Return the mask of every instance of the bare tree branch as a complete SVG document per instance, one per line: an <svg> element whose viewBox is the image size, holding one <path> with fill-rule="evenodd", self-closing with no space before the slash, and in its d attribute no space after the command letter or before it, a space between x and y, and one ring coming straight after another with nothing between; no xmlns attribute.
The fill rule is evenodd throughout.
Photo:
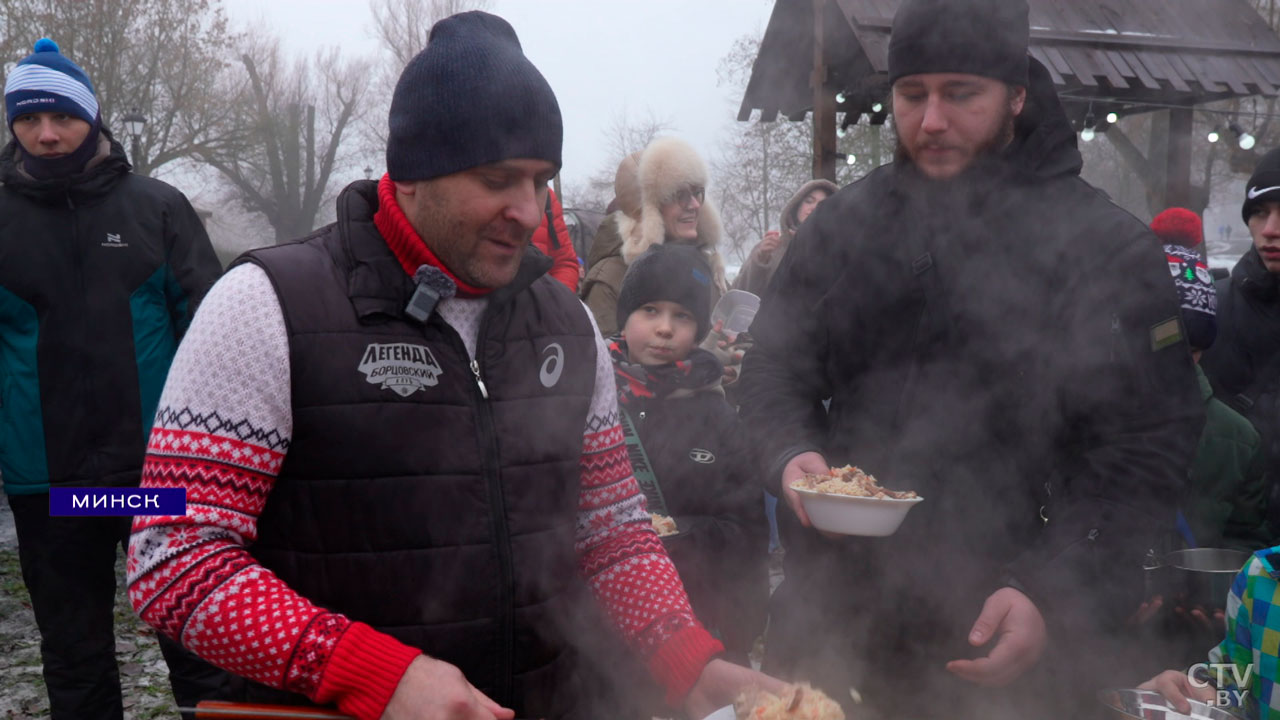
<svg viewBox="0 0 1280 720"><path fill-rule="evenodd" d="M747 121L732 124L712 162L712 185L716 187L725 233L721 251L728 257L743 258L766 231L779 227L779 213L791 195L812 178L812 123L780 119L773 122ZM878 146L881 128L860 122L851 126L838 141L839 152L854 158L854 163L837 162L837 180L841 183L850 182L880 163L872 150ZM738 95L745 91L760 44L760 35L746 35L739 38L720 62L717 73L719 83L733 88Z"/></svg>
<svg viewBox="0 0 1280 720"><path fill-rule="evenodd" d="M350 126L364 108L368 62L346 60L334 49L320 51L311 59L287 63L281 56L278 39L260 36L242 50L241 61L247 78L233 100L245 116L228 119L235 127L234 136L247 140L243 144L206 147L200 156L221 174L246 208L263 214L274 230L278 242L303 236L312 230L328 194L334 170L343 159L342 149Z"/></svg>
<svg viewBox="0 0 1280 720"><path fill-rule="evenodd" d="M83 67L93 82L105 125L121 135L120 119L136 107L148 120L141 139L141 152L130 158L137 172L148 173L172 161L196 157L194 147L231 141L214 135L225 125L219 120L230 111L217 89L223 83L234 38L219 0L117 0L94 2L79 0L0 0L0 57L16 59L28 54L35 39L48 35L58 43L63 53ZM133 155L128 138L120 138Z"/></svg>
<svg viewBox="0 0 1280 720"><path fill-rule="evenodd" d="M373 22L373 33L383 50L364 81L367 85L373 78L367 101L371 106L358 129L362 153L368 156L382 158L387 142L387 120L392 96L399 77L406 66L426 45L432 28L436 22L458 13L470 10L491 10L494 0L369 0L369 7Z"/></svg>

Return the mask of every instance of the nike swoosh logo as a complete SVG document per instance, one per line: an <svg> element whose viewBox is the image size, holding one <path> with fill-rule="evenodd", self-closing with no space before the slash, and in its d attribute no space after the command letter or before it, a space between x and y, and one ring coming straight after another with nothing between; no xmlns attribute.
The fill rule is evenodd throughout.
<svg viewBox="0 0 1280 720"><path fill-rule="evenodd" d="M1264 194L1274 190L1280 190L1280 186L1273 186L1265 188L1253 188L1247 191L1247 196L1249 200L1253 200Z"/></svg>

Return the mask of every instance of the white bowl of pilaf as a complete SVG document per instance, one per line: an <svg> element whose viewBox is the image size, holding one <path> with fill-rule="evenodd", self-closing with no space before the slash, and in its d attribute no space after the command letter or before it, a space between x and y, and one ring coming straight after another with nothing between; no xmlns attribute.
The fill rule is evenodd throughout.
<svg viewBox="0 0 1280 720"><path fill-rule="evenodd" d="M790 486L799 494L803 506L814 527L820 530L845 535L883 537L895 534L909 510L924 499L912 491L897 491L880 487L874 477L853 466L832 469L827 474L808 474Z"/></svg>

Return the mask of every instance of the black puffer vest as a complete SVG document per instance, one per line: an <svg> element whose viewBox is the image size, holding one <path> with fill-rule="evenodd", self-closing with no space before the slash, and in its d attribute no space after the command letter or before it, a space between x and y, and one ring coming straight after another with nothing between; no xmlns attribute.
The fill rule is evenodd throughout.
<svg viewBox="0 0 1280 720"><path fill-rule="evenodd" d="M596 337L580 301L545 273L549 262L540 254L528 253L513 284L492 293L481 327L475 364L470 361L461 337L434 312L424 326L402 313L415 287L373 225L377 185L366 181L350 185L338 199L338 222L297 243L250 252L245 259L266 269L280 299L288 332L294 430L287 457L262 515L252 555L311 601L370 625L459 668L471 683L521 717L564 717L569 711L570 660L562 631L578 592L574 540L583 434L595 381Z"/></svg>

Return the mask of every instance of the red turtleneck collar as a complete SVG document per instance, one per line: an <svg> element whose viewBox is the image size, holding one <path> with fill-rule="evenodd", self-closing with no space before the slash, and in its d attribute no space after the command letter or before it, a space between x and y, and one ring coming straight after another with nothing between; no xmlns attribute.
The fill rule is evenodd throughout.
<svg viewBox="0 0 1280 720"><path fill-rule="evenodd" d="M457 297L474 298L487 295L492 289L472 286L459 279L432 251L420 237L396 201L394 184L387 173L378 183L378 208L373 219L376 227L408 275L414 276L419 266L426 264L436 267L449 276L457 286Z"/></svg>

